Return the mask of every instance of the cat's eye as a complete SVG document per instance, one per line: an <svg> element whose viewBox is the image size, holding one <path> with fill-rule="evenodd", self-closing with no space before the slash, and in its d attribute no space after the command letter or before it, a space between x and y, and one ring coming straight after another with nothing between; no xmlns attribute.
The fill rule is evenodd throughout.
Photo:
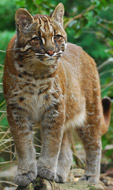
<svg viewBox="0 0 113 190"><path fill-rule="evenodd" d="M54 38L55 41L61 40L63 37L62 35L55 35Z"/></svg>
<svg viewBox="0 0 113 190"><path fill-rule="evenodd" d="M37 37L32 38L31 42L32 40L32 42L36 42L40 40L40 37L36 36Z"/></svg>

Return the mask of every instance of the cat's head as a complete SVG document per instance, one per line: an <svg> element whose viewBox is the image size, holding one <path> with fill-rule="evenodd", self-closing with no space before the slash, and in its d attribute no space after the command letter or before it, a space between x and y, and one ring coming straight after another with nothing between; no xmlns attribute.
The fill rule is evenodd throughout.
<svg viewBox="0 0 113 190"><path fill-rule="evenodd" d="M16 46L18 50L22 53L26 55L31 55L31 58L36 60L36 59L46 65L50 65L52 64L61 56L64 51L66 46L67 38L66 34L63 28L63 23L64 7L62 3L59 3L52 14L50 16L44 15L37 15L33 16L26 10L22 8L21 8L16 11L15 18L17 29L17 35Z"/></svg>

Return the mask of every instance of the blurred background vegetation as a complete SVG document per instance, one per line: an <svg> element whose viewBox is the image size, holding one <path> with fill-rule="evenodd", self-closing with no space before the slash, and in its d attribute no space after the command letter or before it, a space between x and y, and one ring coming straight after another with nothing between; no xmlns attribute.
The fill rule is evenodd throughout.
<svg viewBox="0 0 113 190"><path fill-rule="evenodd" d="M67 0L61 0L63 1L55 0L9 0L0 1L0 166L8 166L5 164L12 163L15 159L15 154L13 150L14 149L13 142L8 125L6 117L6 108L5 101L3 96L2 81L4 62L6 51L7 46L9 41L15 32L15 25L14 18L15 12L18 8L22 7L27 9L31 14L49 14L53 11L55 7L59 2L63 3L65 7L64 24L68 37L68 41L76 44L82 46L84 50L88 52L95 60L97 64L98 69L100 76L102 93L102 97L107 96L111 98L113 103L113 0ZM112 107L112 115L111 122L108 133L102 137L103 145L103 151L107 158L108 163L109 162L113 161L113 105Z"/></svg>

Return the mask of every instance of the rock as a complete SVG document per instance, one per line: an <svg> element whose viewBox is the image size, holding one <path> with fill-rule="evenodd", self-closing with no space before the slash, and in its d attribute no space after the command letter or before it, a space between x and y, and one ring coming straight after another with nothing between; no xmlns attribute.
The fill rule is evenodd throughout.
<svg viewBox="0 0 113 190"><path fill-rule="evenodd" d="M89 183L84 181L74 182L68 182L63 184L59 184L54 182L49 181L45 179L40 178L38 177L34 182L30 184L26 187L22 188L24 187L18 187L17 190L104 190L104 188L101 184L97 185L93 185Z"/></svg>
<svg viewBox="0 0 113 190"><path fill-rule="evenodd" d="M58 184L54 182L46 180L47 179L43 179L39 177L37 177L37 179L33 182L28 185L29 186L23 187L18 186L17 190L37 190L35 189L40 190L60 190L60 188Z"/></svg>
<svg viewBox="0 0 113 190"><path fill-rule="evenodd" d="M74 182L62 184L60 184L60 190L104 190L104 188L101 184L97 185L93 185L85 181L80 181L78 182Z"/></svg>

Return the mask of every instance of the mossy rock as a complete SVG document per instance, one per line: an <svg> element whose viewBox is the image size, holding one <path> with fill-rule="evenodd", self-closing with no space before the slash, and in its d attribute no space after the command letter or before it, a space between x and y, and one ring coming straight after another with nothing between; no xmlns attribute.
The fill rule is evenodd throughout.
<svg viewBox="0 0 113 190"><path fill-rule="evenodd" d="M27 186L25 187L18 187L17 190L103 190L105 189L103 184L101 182L97 185L95 185L91 184L86 181L79 181L75 182L75 180L80 178L80 177L84 175L84 170L79 168L80 169L76 168L71 170L69 175L68 178L68 182L62 184L60 183L56 183L52 181L49 181L45 179L39 177L38 176L36 180Z"/></svg>
<svg viewBox="0 0 113 190"><path fill-rule="evenodd" d="M60 184L46 180L38 177L34 182L25 187L18 187L17 190L104 190L104 188L101 184L97 185L93 185L88 183L88 182L83 181L77 182L69 182L62 184Z"/></svg>

